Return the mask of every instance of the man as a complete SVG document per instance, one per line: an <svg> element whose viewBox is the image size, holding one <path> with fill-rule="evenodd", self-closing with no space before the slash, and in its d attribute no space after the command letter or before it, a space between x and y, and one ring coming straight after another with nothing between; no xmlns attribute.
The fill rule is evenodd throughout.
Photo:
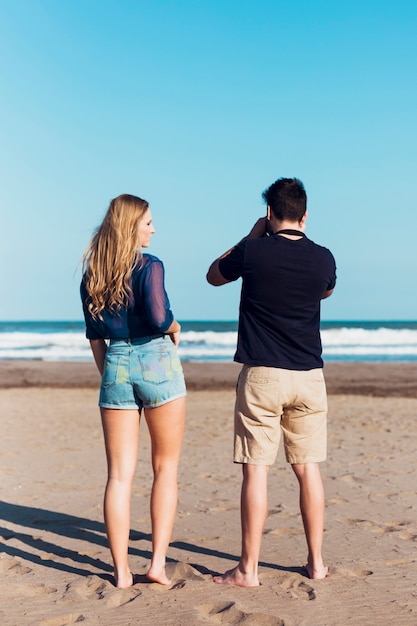
<svg viewBox="0 0 417 626"><path fill-rule="evenodd" d="M324 492L318 463L326 459L326 443L327 400L322 368L320 330L320 301L332 294L336 280L335 261L330 251L309 240L304 233L307 215L306 206L307 199L303 184L297 179L280 178L262 194L267 206L267 216L258 220L246 238L212 263L207 274L208 283L217 286L242 278L238 339L235 361L243 364L238 380L235 413L234 462L243 464L243 475L241 503L242 549L239 565L213 580L217 583L244 586L259 586L258 565L262 534L267 512L267 477L269 466L275 462L282 430L287 461L291 464L300 486L300 505L308 549L306 572L313 579L325 578L328 571L322 560L322 545L324 522Z"/></svg>

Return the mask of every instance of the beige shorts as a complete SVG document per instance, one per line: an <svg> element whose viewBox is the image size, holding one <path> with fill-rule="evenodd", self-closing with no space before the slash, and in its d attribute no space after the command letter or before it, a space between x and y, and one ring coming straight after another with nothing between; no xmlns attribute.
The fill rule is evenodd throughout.
<svg viewBox="0 0 417 626"><path fill-rule="evenodd" d="M235 431L234 462L261 465L271 465L275 462L280 442L281 430L283 435L286 460L293 464L325 461L327 452L327 396L322 368L306 371L296 371L269 367L244 365L238 378L235 412Z"/></svg>

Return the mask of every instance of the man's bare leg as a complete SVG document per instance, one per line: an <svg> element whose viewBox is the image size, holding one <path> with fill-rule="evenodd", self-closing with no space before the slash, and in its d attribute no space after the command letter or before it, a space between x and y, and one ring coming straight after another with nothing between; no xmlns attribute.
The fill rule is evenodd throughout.
<svg viewBox="0 0 417 626"><path fill-rule="evenodd" d="M215 583L246 587L259 586L258 571L258 565L262 535L267 512L267 477L270 466L243 464L243 477L241 495L241 512L242 546L241 557L239 563L236 567L213 579Z"/></svg>
<svg viewBox="0 0 417 626"><path fill-rule="evenodd" d="M308 574L311 579L321 579L326 577L329 569L323 564L322 553L322 549L324 525L324 490L318 463L307 463L305 464L294 464L292 467L300 485L300 506L308 549L308 558L305 568Z"/></svg>

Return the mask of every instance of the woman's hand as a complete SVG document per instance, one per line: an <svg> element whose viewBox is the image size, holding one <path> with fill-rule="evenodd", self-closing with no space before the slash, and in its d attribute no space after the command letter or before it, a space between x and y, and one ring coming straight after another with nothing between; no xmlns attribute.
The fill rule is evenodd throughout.
<svg viewBox="0 0 417 626"><path fill-rule="evenodd" d="M177 348L180 342L180 330L177 331L169 334L171 340Z"/></svg>
<svg viewBox="0 0 417 626"><path fill-rule="evenodd" d="M178 344L179 346L180 340L180 335L181 327L179 323L178 323L175 319L167 330L166 333L177 348Z"/></svg>

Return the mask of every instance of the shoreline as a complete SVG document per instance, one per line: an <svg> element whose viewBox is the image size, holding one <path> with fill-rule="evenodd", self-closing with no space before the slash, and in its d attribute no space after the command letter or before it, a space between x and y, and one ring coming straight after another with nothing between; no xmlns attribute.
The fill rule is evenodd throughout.
<svg viewBox="0 0 417 626"><path fill-rule="evenodd" d="M354 362L325 363L324 372L329 396L344 394L383 397L402 397L417 398L417 363ZM95 389L99 387L99 376L94 362L44 361L5 360L0 362L0 388L25 388L34 387ZM184 361L183 366L187 387L191 391L234 389L241 365L233 362L206 362Z"/></svg>

